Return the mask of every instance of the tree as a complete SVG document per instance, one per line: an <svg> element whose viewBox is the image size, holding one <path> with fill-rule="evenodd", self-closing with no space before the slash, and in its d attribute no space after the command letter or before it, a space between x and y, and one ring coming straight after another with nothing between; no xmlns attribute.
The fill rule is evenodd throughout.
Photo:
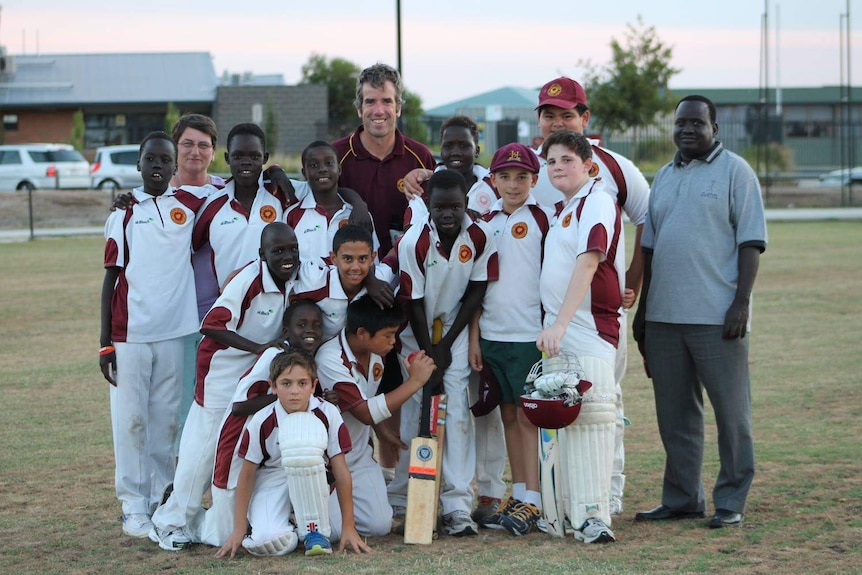
<svg viewBox="0 0 862 575"><path fill-rule="evenodd" d="M72 120L72 124L70 142L77 151L84 152L85 138L84 138L86 129L84 119L84 112L79 108L73 115Z"/></svg>
<svg viewBox="0 0 862 575"><path fill-rule="evenodd" d="M167 108L164 123L164 131L169 134L171 134L173 127L180 118L180 111L172 101L167 104Z"/></svg>
<svg viewBox="0 0 862 575"><path fill-rule="evenodd" d="M327 85L329 131L330 137L334 139L342 136L353 130L358 123L357 113L354 103L355 99L356 81L361 70L357 65L343 58L337 57L328 60L324 55L312 53L308 61L301 67L302 82Z"/></svg>
<svg viewBox="0 0 862 575"><path fill-rule="evenodd" d="M417 94L408 90L405 88L403 92L403 101L401 118L404 134L409 137L426 144L429 142L428 132L428 128L423 119L424 111L423 113L421 97Z"/></svg>
<svg viewBox="0 0 862 575"><path fill-rule="evenodd" d="M680 71L671 66L672 48L665 45L658 36L654 27L645 25L640 15L636 26L627 23L624 46L615 39L611 39L612 59L608 65L598 68L587 62L580 63L588 69L585 78L592 113L600 130L621 131L633 129L633 161L637 161L639 128L655 125L658 114L672 112L676 99L667 87L671 77Z"/></svg>

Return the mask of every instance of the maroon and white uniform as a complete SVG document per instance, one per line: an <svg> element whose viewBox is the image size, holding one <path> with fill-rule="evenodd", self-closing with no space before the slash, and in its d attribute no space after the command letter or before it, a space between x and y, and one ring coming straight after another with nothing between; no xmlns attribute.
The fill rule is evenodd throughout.
<svg viewBox="0 0 862 575"><path fill-rule="evenodd" d="M110 388L115 461L115 486L125 514L150 514L160 502L160 493L173 477L175 462L173 447L178 424L183 364L183 337L195 332L197 316L194 277L191 265L191 233L196 213L203 204L204 199L185 190L169 187L161 196L151 196L140 187L132 191L132 204L127 210L112 212L106 220L104 266L120 268L111 303L111 337L116 349L117 369L117 385Z"/></svg>
<svg viewBox="0 0 862 575"><path fill-rule="evenodd" d="M429 329L435 319L442 319L445 333L451 328L470 281L495 281L498 276L497 254L493 237L484 222L474 222L466 214L449 256L441 252L439 236L430 218L422 225L414 225L403 235L398 245L398 255L401 277L400 292L402 297L411 300L423 299ZM451 347L452 360L443 378L448 403L446 418L447 429L443 459L443 486L441 496L444 514L459 510L471 512L473 497L471 484L475 469L475 447L467 391L470 369L468 361L468 330L462 330ZM421 406L421 390L401 407L401 440L407 443L418 434L418 425ZM408 453L402 452L394 478L388 488L389 500L392 505L406 506ZM419 348L409 325L401 335L403 358Z"/></svg>
<svg viewBox="0 0 862 575"><path fill-rule="evenodd" d="M251 538L256 541L265 541L294 530L289 520L291 507L287 476L281 462L281 452L278 429L280 423L288 414L277 400L251 417L241 437L238 453L239 457L258 466L248 512L248 520L252 527ZM320 419L327 431L328 443L324 456L326 464L335 456L349 453L351 449L350 436L337 407L315 397L310 397L308 411ZM338 540L341 530L341 516L337 498L335 492L329 497L330 519L332 532L331 539Z"/></svg>
<svg viewBox="0 0 862 575"><path fill-rule="evenodd" d="M345 458L353 479L354 507L356 526L359 533L365 536L381 536L389 534L391 527L392 511L387 499L386 486L381 467L373 458L373 440L370 426L356 419L349 411L362 403L367 403L375 424L390 417L383 394L376 394L384 371L384 360L376 354L370 354L368 374L357 360L348 343L346 334L343 329L339 334L322 345L316 355L318 378L323 389L336 391L339 399L339 407L350 435L353 448Z"/></svg>
<svg viewBox="0 0 862 575"><path fill-rule="evenodd" d="M433 156L426 146L405 136L399 131L395 131L395 142L393 150L386 158L379 159L370 154L362 145L360 134L364 129L361 125L351 134L332 143L337 152L342 171L338 181L340 186L353 189L363 198L373 219L380 243L380 252L387 255L393 244L392 239L393 231L397 236L403 228L402 223L407 201L403 193L403 179L406 174L415 168L433 169L435 162Z"/></svg>

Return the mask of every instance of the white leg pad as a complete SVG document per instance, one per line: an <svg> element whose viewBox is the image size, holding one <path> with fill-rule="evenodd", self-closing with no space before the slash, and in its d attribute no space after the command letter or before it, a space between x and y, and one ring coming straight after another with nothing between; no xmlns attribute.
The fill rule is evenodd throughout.
<svg viewBox="0 0 862 575"><path fill-rule="evenodd" d="M329 514L329 487L327 482L324 455L328 440L328 435L324 424L313 414L306 412L296 412L279 421L279 441L282 465L287 475L288 489L300 540L304 538L309 531L317 531L328 538L331 534Z"/></svg>
<svg viewBox="0 0 862 575"><path fill-rule="evenodd" d="M295 532L291 531L282 535L260 542L255 541L252 537L247 537L243 540L242 545L250 554L257 556L280 556L288 554L296 549L298 542L298 538Z"/></svg>

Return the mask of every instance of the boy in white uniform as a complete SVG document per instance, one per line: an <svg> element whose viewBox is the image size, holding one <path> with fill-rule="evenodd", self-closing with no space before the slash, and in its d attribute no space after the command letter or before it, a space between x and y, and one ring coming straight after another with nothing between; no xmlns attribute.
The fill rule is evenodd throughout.
<svg viewBox="0 0 862 575"><path fill-rule="evenodd" d="M263 351L270 347L283 345L282 320L288 297L298 274L298 245L292 229L284 223L274 222L265 227L260 238L260 259L247 264L228 284L204 319L201 330L204 335L198 350L196 394L183 433L173 491L165 503L159 507L153 517L153 529L149 537L163 549L173 551L187 548L193 539L185 530L197 531L197 524L204 518L200 500L211 483L219 426L230 403L239 380L252 366Z"/></svg>
<svg viewBox="0 0 862 575"><path fill-rule="evenodd" d="M443 389L447 396L446 433L443 460L441 499L446 533L457 536L477 534L477 526L470 516L473 500L472 481L475 469L475 447L467 393L467 386L470 370L468 359L468 334L464 329L479 308L488 282L497 280L498 268L496 249L493 238L484 223L472 221L466 213L466 183L462 175L450 169L435 173L429 181L428 195L430 216L423 225L413 225L402 237L397 248L401 276L400 293L408 302L409 325L401 335L402 356L407 357L412 351L423 350L433 358L438 370L433 377L436 386L442 378ZM409 453L402 451L393 481L389 485L389 500L397 517L406 505ZM408 443L417 435L421 400L417 393L402 406L401 440ZM442 320L444 334L440 342L432 346L431 327L435 319Z"/></svg>
<svg viewBox="0 0 862 575"><path fill-rule="evenodd" d="M276 400L269 385L270 369L273 358L281 352L281 348L269 347L260 356L253 366L240 380L232 400L232 407L222 421L217 443L211 489L213 503L206 513L199 532L190 534L194 539L206 544L219 547L224 545L234 526L235 492L238 477L243 461L238 454L240 437L252 415ZM289 306L283 316L283 336L292 349L301 349L310 354L315 353L322 341L322 311L310 300L298 300Z"/></svg>
<svg viewBox="0 0 862 575"><path fill-rule="evenodd" d="M615 538L610 528L610 486L613 462L615 424L614 359L619 338L619 313L624 285L624 259L621 248L622 228L619 207L608 194L601 191L602 179L590 177L592 151L589 142L583 135L568 131L560 131L550 135L543 145L552 184L564 194L566 201L547 235L540 285L545 327L536 339L537 348L552 357L564 349L577 355L585 374L584 378L594 385L586 395L578 419L561 433L560 443L564 455L562 468L568 470L569 508L566 513L575 529L575 538L586 543L614 542Z"/></svg>
<svg viewBox="0 0 862 575"><path fill-rule="evenodd" d="M351 302L347 311L347 325L337 336L322 345L316 355L321 385L326 390L334 390L354 447L345 457L354 482L354 503L357 529L363 536L382 536L390 534L392 519L392 510L387 501L386 485L382 469L374 458L371 430L390 417L392 413L427 383L435 368L432 359L420 351L406 367L409 376L400 386L387 393L377 393L384 369L383 357L394 347L397 333L404 319L401 309L397 307L381 309L366 295ZM381 434L381 440L386 441L386 436ZM407 447L399 441L398 447Z"/></svg>
<svg viewBox="0 0 862 575"><path fill-rule="evenodd" d="M361 539L354 526L352 481L343 455L351 450L350 437L337 408L312 396L317 384L315 361L311 356L300 350L288 350L273 358L270 374L271 387L278 400L252 417L242 435L238 454L245 460L237 482L234 531L215 557L233 557L241 546L254 555L268 556L288 554L295 549L299 540L303 541L306 556L332 554L330 540L340 540L339 551L348 546L358 553L371 551ZM331 497L326 472L333 474L336 498ZM291 510L295 516L296 528L290 523ZM249 523L252 531L247 535Z"/></svg>
<svg viewBox="0 0 862 575"><path fill-rule="evenodd" d="M530 192L538 177L539 164L532 150L521 144L507 144L495 153L491 165L491 177L501 197L484 218L493 231L496 242L500 267L499 279L488 286L480 314L470 326L470 362L475 372L489 366L499 386L502 399L500 408L504 425L513 486L512 497L500 506L496 512L479 521L480 526L499 529L504 528L516 535L525 535L533 529L541 514L537 444L537 428L529 422L520 408L520 400L528 373L533 365L541 356L534 343L542 327L542 316L539 285L544 244L553 214L539 205Z"/></svg>
<svg viewBox="0 0 862 575"><path fill-rule="evenodd" d="M143 175L144 186L133 191L133 202L128 210L110 213L105 226L106 242L104 264L106 269L101 298L100 369L111 385L110 393L115 460L115 484L118 498L123 505L123 532L134 537L145 537L152 527L151 514L159 502L161 492L173 477L175 466L173 447L179 422L183 360L183 338L195 331L197 316L193 270L190 263L192 226L203 199L168 184L176 169L177 149L169 135L154 131L146 136L140 146L138 169Z"/></svg>

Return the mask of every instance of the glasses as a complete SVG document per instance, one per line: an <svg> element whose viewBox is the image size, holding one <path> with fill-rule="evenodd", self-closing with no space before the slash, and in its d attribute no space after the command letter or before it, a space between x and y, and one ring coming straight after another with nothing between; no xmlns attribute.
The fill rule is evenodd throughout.
<svg viewBox="0 0 862 575"><path fill-rule="evenodd" d="M180 141L179 146L187 150L191 150L192 148L196 147L202 152L207 152L213 148L212 144L204 141L198 142L197 143L190 140L185 140L181 142Z"/></svg>

